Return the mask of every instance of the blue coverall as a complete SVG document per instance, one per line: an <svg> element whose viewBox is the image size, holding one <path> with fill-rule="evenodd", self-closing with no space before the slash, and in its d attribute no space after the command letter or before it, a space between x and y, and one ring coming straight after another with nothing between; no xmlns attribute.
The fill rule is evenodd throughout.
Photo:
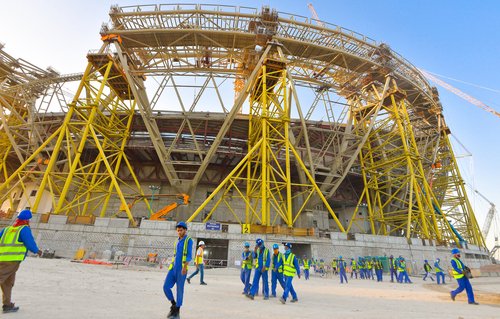
<svg viewBox="0 0 500 319"><path fill-rule="evenodd" d="M253 255L254 259L258 259L258 268L255 269L254 274L253 280L250 292L251 297L257 294L259 286L259 281L262 276L264 293L264 298L269 298L268 270L270 266L270 260L271 262L270 254L269 250L265 249L264 245L262 245L257 253L254 252ZM266 258L264 258L264 254L267 254ZM264 264L264 259L266 260Z"/></svg>
<svg viewBox="0 0 500 319"><path fill-rule="evenodd" d="M338 262L338 266L340 279L340 283L342 284L344 279L347 284L348 282L346 274L346 262L343 260L339 260Z"/></svg>
<svg viewBox="0 0 500 319"><path fill-rule="evenodd" d="M293 287L292 280L293 282L293 276L290 276L284 275L285 288L283 294L282 298L286 301L287 298L289 293L291 294L292 298L295 302L298 298L296 292ZM296 270L297 275L300 276L300 267L296 255L293 261L293 264ZM291 250L286 250L285 254L284 255L284 259L280 262L283 263L286 261L289 256L291 252Z"/></svg>
<svg viewBox="0 0 500 319"><path fill-rule="evenodd" d="M276 292L277 282L279 282L282 289L285 289L285 285L283 275L283 271L282 273L283 268L282 266L278 267L278 265L279 261L283 258L283 254L282 253L278 253L278 255L273 254L272 257L272 263L273 267L271 270L271 295L276 298Z"/></svg>
<svg viewBox="0 0 500 319"><path fill-rule="evenodd" d="M440 265L438 261L437 260L434 264L434 267L436 271L436 274L437 284L440 284L441 282L442 281L442 284L445 284L445 276L443 270ZM442 280L440 280L441 278Z"/></svg>
<svg viewBox="0 0 500 319"><path fill-rule="evenodd" d="M247 295L250 291L250 287L251 287L250 283L251 273L251 268L243 267L243 262L246 260L252 259L252 252L250 251L244 251L242 254L242 266L240 278L243 284L244 284L244 288L243 293Z"/></svg>
<svg viewBox="0 0 500 319"><path fill-rule="evenodd" d="M464 276L461 278L456 279L459 285L459 287L455 290L450 292L453 298L458 294L462 292L465 288L467 294L468 302L469 303L473 303L475 302L473 290L469 280L467 277ZM451 263L451 264L454 270L460 274L462 274L463 273L464 265L462 261L458 259L457 259L461 265L460 269L456 262L452 258Z"/></svg>
<svg viewBox="0 0 500 319"><path fill-rule="evenodd" d="M398 281L398 277L396 267L396 260L395 262L394 258L389 258L389 266L391 277L391 282L394 282L394 278L396 278L396 281Z"/></svg>
<svg viewBox="0 0 500 319"><path fill-rule="evenodd" d="M184 286L187 274L182 274L183 263L182 263L184 244L185 240L189 237L186 234L182 239L178 239L177 243L176 252L175 258L173 262L173 267L168 271L163 288L165 295L169 301L175 300L171 289L176 285L176 306L180 308L182 306L183 300ZM187 252L185 261L189 263L192 259L192 248L193 242L191 238L190 238L187 244Z"/></svg>

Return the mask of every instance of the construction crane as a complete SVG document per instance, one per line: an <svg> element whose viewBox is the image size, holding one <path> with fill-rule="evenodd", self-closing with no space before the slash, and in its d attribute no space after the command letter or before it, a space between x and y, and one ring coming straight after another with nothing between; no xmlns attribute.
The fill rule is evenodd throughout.
<svg viewBox="0 0 500 319"><path fill-rule="evenodd" d="M159 194L155 197L176 197L175 201L163 207L151 215L150 220L164 220L164 216L179 206L184 205L188 205L189 203L190 196L181 192L180 194L170 195L172 194ZM136 196L132 202L128 204L129 210L140 200L144 198L149 198L153 195L143 195L141 196ZM120 211L124 211L125 207L123 205L120 207Z"/></svg>
<svg viewBox="0 0 500 319"><path fill-rule="evenodd" d="M318 15L312 3L308 3L307 5L313 17L316 21L319 26L324 28L325 26L325 24L321 21L320 20Z"/></svg>
<svg viewBox="0 0 500 319"><path fill-rule="evenodd" d="M451 85L447 83L433 75L429 72L422 69L418 69L426 78L444 88L465 100L473 104L494 115L500 118L500 113L495 110L489 106L475 98L465 93Z"/></svg>
<svg viewBox="0 0 500 319"><path fill-rule="evenodd" d="M488 203L490 204L490 208L487 214L484 225L483 226L482 233L484 238L486 239L488 235L493 221L496 216L496 207L494 203L493 203L477 190L473 191L480 196L482 198ZM498 234L495 233L495 242L499 241L498 240Z"/></svg>

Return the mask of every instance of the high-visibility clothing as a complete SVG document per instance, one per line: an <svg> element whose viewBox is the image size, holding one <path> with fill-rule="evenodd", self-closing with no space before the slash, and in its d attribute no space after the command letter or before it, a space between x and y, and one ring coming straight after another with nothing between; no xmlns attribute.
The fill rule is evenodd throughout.
<svg viewBox="0 0 500 319"><path fill-rule="evenodd" d="M198 266L199 265L204 263L203 257L203 253L204 251L202 247L199 247L197 251L195 262Z"/></svg>
<svg viewBox="0 0 500 319"><path fill-rule="evenodd" d="M440 273L443 272L443 269L441 268L439 263L437 262L435 262L434 267L436 273Z"/></svg>
<svg viewBox="0 0 500 319"><path fill-rule="evenodd" d="M276 255L273 254L271 261L271 268L274 272L276 266L280 265L277 269L278 273L282 273L283 271L283 258L284 258L282 253L280 252ZM274 262L275 258L273 257L276 257L276 263Z"/></svg>
<svg viewBox="0 0 500 319"><path fill-rule="evenodd" d="M188 249L188 242L192 239L188 236L187 236L184 241L183 247L182 264L183 266L185 262L186 262ZM178 238L177 242L174 248L174 253L173 260L170 265L168 269L170 270L173 268L176 255L177 251L177 243L183 238Z"/></svg>
<svg viewBox="0 0 500 319"><path fill-rule="evenodd" d="M357 268L357 262L353 260L352 262L351 260L351 266L352 270L356 270Z"/></svg>
<svg viewBox="0 0 500 319"><path fill-rule="evenodd" d="M424 269L427 273L428 272L431 270L431 266L429 264L425 263L424 265Z"/></svg>
<svg viewBox="0 0 500 319"><path fill-rule="evenodd" d="M249 250L248 252L243 252L242 255L242 267L240 268L247 269L252 269L252 265L253 261L252 254Z"/></svg>
<svg viewBox="0 0 500 319"><path fill-rule="evenodd" d="M294 264L295 255L292 253L291 253L287 256L289 257L285 259L284 266L284 275L287 276L292 277L296 274L296 270Z"/></svg>
<svg viewBox="0 0 500 319"><path fill-rule="evenodd" d="M463 270L463 266L462 262L458 259L456 258L452 258L453 261L455 261L457 268L462 271L462 273L458 273L453 267L452 272L452 273L455 279L459 279L464 277Z"/></svg>
<svg viewBox="0 0 500 319"><path fill-rule="evenodd" d="M305 270L309 270L310 268L309 260L308 259L304 259L303 262L304 268Z"/></svg>
<svg viewBox="0 0 500 319"><path fill-rule="evenodd" d="M265 248L263 254L263 267L264 265L265 267L269 252L268 248ZM258 249L257 252L257 256L255 264L255 267L256 269L259 268L259 263L260 249Z"/></svg>
<svg viewBox="0 0 500 319"><path fill-rule="evenodd" d="M398 271L401 272L406 271L406 262L404 261L400 261L398 265Z"/></svg>
<svg viewBox="0 0 500 319"><path fill-rule="evenodd" d="M0 262L11 261L23 261L26 255L27 249L23 242L19 242L19 237L21 230L27 225L23 225L18 227L9 226L4 230L1 238L0 239Z"/></svg>

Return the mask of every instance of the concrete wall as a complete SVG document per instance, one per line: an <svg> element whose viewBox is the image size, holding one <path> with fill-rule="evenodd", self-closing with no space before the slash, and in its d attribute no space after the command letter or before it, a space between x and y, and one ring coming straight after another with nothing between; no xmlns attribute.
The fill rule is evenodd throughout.
<svg viewBox="0 0 500 319"><path fill-rule="evenodd" d="M123 251L126 255L140 256L145 257L149 252L156 251L160 257L171 257L173 253L173 247L177 237L175 226L175 222L143 220L139 228L129 228L129 221L125 219L97 218L94 226L66 224L67 216L52 215L47 223L38 223L39 215L35 215L32 221L32 228L37 242L42 249L54 249L57 256L72 258L78 249L82 248L90 252L95 252L99 258L105 250ZM419 239L413 239L411 246L407 243L405 238L356 234L355 240L348 240L346 234L335 232L329 233L330 238L280 236L256 234L241 234L241 227L237 224L229 224L226 232L206 230L204 223L190 223L189 228L189 234L193 239L202 238L224 239L229 241L228 250L228 265L236 268L240 258L244 242L249 241L253 248L256 238L263 238L269 248L273 243L292 242L310 245L312 257L330 262L332 258L341 255L346 259L362 256L382 256L387 255L404 256L412 266L414 274L420 273L424 259L433 260L438 257L442 260L442 265L449 265L450 255L450 248L430 245ZM467 265L474 268L491 263L482 257L487 255L476 247L470 246L461 253Z"/></svg>

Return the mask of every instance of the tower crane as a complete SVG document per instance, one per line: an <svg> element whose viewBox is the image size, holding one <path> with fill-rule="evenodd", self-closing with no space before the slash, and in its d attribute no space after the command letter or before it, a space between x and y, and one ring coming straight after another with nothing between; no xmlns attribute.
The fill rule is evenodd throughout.
<svg viewBox="0 0 500 319"><path fill-rule="evenodd" d="M447 83L433 75L429 72L422 69L418 70L429 80L437 84L447 90L451 92L465 100L500 118L500 113L495 110L481 101L465 93L451 85Z"/></svg>
<svg viewBox="0 0 500 319"><path fill-rule="evenodd" d="M492 202L481 193L477 190L469 186L472 190L487 202L491 206L488 212L482 229L482 233L485 240L489 234L492 224L494 224L494 247L490 251L490 257L493 257L496 251L500 249L500 245L498 241L499 237L498 232L498 226L496 222L497 212L495 204Z"/></svg>
<svg viewBox="0 0 500 319"><path fill-rule="evenodd" d="M320 20L318 15L312 3L308 3L307 5L313 17L316 21L319 26L324 28L325 26L325 24L321 21Z"/></svg>

